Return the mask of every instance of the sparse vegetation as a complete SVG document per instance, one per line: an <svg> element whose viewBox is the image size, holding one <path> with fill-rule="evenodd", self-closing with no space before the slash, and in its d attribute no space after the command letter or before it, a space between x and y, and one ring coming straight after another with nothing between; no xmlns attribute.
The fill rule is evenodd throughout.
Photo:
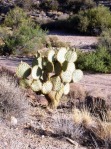
<svg viewBox="0 0 111 149"><path fill-rule="evenodd" d="M107 47L99 47L96 51L90 52L80 52L77 63L78 68L80 68L80 69L92 72L97 72L106 73L110 73L111 71L111 56L110 52L105 48Z"/></svg>
<svg viewBox="0 0 111 149"><path fill-rule="evenodd" d="M29 107L25 94L20 88L18 85L18 83L17 78L14 77L14 73L4 68L1 68L0 73L0 119L4 119L4 118L10 121L11 116L13 116L17 118L19 122L19 123L24 121L24 123L27 118L28 120L29 115Z"/></svg>
<svg viewBox="0 0 111 149"><path fill-rule="evenodd" d="M5 55L8 53L9 54L24 54L31 53L29 54L36 52L37 50L38 49L44 46L45 38L45 32L39 27L41 26L36 25L26 14L21 8L17 7L9 12L5 18L4 23L1 25L0 30L1 37L4 43L4 46L2 46L0 54L1 53Z"/></svg>
<svg viewBox="0 0 111 149"><path fill-rule="evenodd" d="M98 47L105 47L111 54L111 28L106 28L108 29L103 30L99 38L98 45Z"/></svg>
<svg viewBox="0 0 111 149"><path fill-rule="evenodd" d="M85 129L85 131L92 134L92 136L93 138L94 136L93 141L95 140L97 146L96 147L98 146L99 148L99 144L98 140L99 141L101 142L101 146L103 144L106 144L105 148L106 146L106 148L110 148L111 134L111 124L109 120L108 122L105 118L102 122L98 117L95 117L92 115L90 113L87 109L81 110L80 110L76 108L74 110L74 121L78 126L82 125Z"/></svg>
<svg viewBox="0 0 111 149"><path fill-rule="evenodd" d="M89 34L92 35L92 34L94 35L98 35L106 28L111 28L111 15L110 11L107 7L101 6L100 6L86 10L82 11L81 10L78 14L74 15L70 18L69 19L69 24L71 29L75 31L76 30L81 33Z"/></svg>

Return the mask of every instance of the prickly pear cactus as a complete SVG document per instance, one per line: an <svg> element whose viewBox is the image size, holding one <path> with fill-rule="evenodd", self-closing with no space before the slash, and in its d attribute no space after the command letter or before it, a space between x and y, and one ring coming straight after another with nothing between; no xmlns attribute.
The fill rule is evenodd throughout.
<svg viewBox="0 0 111 149"><path fill-rule="evenodd" d="M31 73L31 68L27 63L23 62L21 62L21 63L18 67L16 71L16 75L20 78L27 78Z"/></svg>
<svg viewBox="0 0 111 149"><path fill-rule="evenodd" d="M37 52L32 62L32 67L30 67L27 63L23 62L19 65L16 71L16 75L21 79L20 82L21 85L25 87L29 87L35 92L37 92L43 94L50 100L50 104L53 108L58 106L58 105L63 94L66 95L70 92L70 83L73 82L77 82L81 80L83 76L83 72L75 67L75 63L74 63L77 59L77 54L75 50L69 49L62 47L64 48L56 49L52 49L44 53Z"/></svg>

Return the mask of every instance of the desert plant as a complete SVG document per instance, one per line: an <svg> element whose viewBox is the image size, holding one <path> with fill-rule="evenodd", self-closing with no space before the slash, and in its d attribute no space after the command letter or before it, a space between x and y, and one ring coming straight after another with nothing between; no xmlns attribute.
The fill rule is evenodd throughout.
<svg viewBox="0 0 111 149"><path fill-rule="evenodd" d="M111 122L106 120L106 119L101 120L100 118L95 116L91 114L89 110L87 108L83 108L79 109L78 108L74 108L73 110L74 114L73 120L74 118L74 122L77 126L81 126L79 125L83 126L84 130L84 132L86 132L92 136L93 138L94 136L93 141L95 140L96 142L96 144L94 145L99 146L100 146L99 142L102 142L102 146L104 143L105 148L108 147L106 148L110 148L111 134ZM110 112L109 110L108 112ZM86 135L85 133L84 135ZM99 145L95 145L97 144Z"/></svg>
<svg viewBox="0 0 111 149"><path fill-rule="evenodd" d="M100 35L98 43L98 47L105 47L110 53L111 51L111 29L110 28L106 28L108 29L103 30L101 34Z"/></svg>
<svg viewBox="0 0 111 149"><path fill-rule="evenodd" d="M11 54L23 54L32 53L36 51L38 47L38 49L42 47L43 47L45 40L45 35L46 33L39 27L41 26L36 25L26 14L21 8L17 7L16 8L10 11L7 15L5 19L4 23L1 27L0 31L0 35L4 43L5 43L3 49L3 54L7 53Z"/></svg>
<svg viewBox="0 0 111 149"><path fill-rule="evenodd" d="M38 52L34 59L32 63L32 68L26 63L22 62L18 67L16 73L17 76L23 80L25 80L25 85L31 87L33 91L37 92L41 92L49 99L52 106L52 107L56 107L58 105L61 98L63 94L67 95L68 94L70 90L70 86L69 83L72 82L77 82L82 79L83 75L83 72L80 70L75 68L75 64L74 63L77 59L77 53L72 49L60 48L60 49L55 51L55 50L52 49L46 52L44 55ZM31 73L31 79L28 79L28 77Z"/></svg>
<svg viewBox="0 0 111 149"><path fill-rule="evenodd" d="M40 5L41 8L47 10L57 10L59 5L58 0L42 0L41 4Z"/></svg>
<svg viewBox="0 0 111 149"><path fill-rule="evenodd" d="M19 85L18 87L18 82L17 78L14 77L14 73L4 68L1 68L0 71L0 118L5 118L10 120L11 116L13 116L17 118L19 122L23 122L24 120L24 123L27 118L28 118L29 106L27 101L26 98L24 91L20 89Z"/></svg>
<svg viewBox="0 0 111 149"><path fill-rule="evenodd" d="M80 11L77 15L72 16L69 20L70 26L71 24L72 29L75 29L82 33L92 34L99 35L105 27L106 28L110 28L111 26L111 15L110 11L107 7L103 6L98 6L98 7L90 9L84 11Z"/></svg>
<svg viewBox="0 0 111 149"><path fill-rule="evenodd" d="M110 73L111 71L111 55L109 51L104 47L99 47L96 51L90 52L80 52L79 55L77 63L77 67L83 70L95 72L108 73Z"/></svg>
<svg viewBox="0 0 111 149"><path fill-rule="evenodd" d="M95 2L92 0L58 0L60 4L62 10L72 11L77 13L79 11L84 9L88 9L94 7L95 7Z"/></svg>
<svg viewBox="0 0 111 149"><path fill-rule="evenodd" d="M67 115L66 113L61 113L55 112L57 113L53 115L53 118L54 122L52 124L52 128L56 134L62 135L70 137L75 140L76 138L76 140L80 139L83 135L84 131L82 127L79 125L75 125L77 124L73 122L73 114L71 113Z"/></svg>

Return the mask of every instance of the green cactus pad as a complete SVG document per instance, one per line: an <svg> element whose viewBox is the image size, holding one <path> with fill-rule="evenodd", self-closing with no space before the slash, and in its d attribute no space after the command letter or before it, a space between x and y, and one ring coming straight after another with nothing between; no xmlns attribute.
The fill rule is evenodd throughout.
<svg viewBox="0 0 111 149"><path fill-rule="evenodd" d="M54 64L54 70L55 74L59 75L61 73L62 69L62 68L61 64L57 61L55 61Z"/></svg>
<svg viewBox="0 0 111 149"><path fill-rule="evenodd" d="M38 52L34 55L34 58L32 62L32 67L35 67L33 66L38 65L38 58L41 57L41 56L40 52L36 51Z"/></svg>
<svg viewBox="0 0 111 149"><path fill-rule="evenodd" d="M69 62L67 66L67 71L69 71L73 72L75 69L75 64L73 62Z"/></svg>
<svg viewBox="0 0 111 149"><path fill-rule="evenodd" d="M36 65L36 67L35 65L32 69L32 78L35 79L39 79L42 75L42 71L40 67Z"/></svg>
<svg viewBox="0 0 111 149"><path fill-rule="evenodd" d="M72 76L72 72L71 71L67 71L63 72L62 70L61 77L61 78L64 83L68 83L71 82Z"/></svg>
<svg viewBox="0 0 111 149"><path fill-rule="evenodd" d="M42 88L42 84L40 80L34 80L32 84L31 85L31 89L36 92L41 90Z"/></svg>
<svg viewBox="0 0 111 149"><path fill-rule="evenodd" d="M22 78L27 78L31 73L31 68L27 63L23 62L21 62L18 67L17 66L16 73L17 77Z"/></svg>
<svg viewBox="0 0 111 149"><path fill-rule="evenodd" d="M38 58L35 57L32 62L32 67L33 67L37 65L38 66L42 69L42 57L38 57Z"/></svg>
<svg viewBox="0 0 111 149"><path fill-rule="evenodd" d="M65 60L69 62L75 62L77 59L77 53L74 51L70 50L66 52L68 53L65 54Z"/></svg>
<svg viewBox="0 0 111 149"><path fill-rule="evenodd" d="M73 72L72 78L74 83L77 82L79 82L83 77L83 72L81 70L77 69Z"/></svg>
<svg viewBox="0 0 111 149"><path fill-rule="evenodd" d="M51 82L52 81L48 81L44 83L43 82L42 90L41 90L43 94L47 94L52 90L53 86Z"/></svg>
<svg viewBox="0 0 111 149"><path fill-rule="evenodd" d="M69 93L70 89L70 84L68 83L64 85L64 95L67 95Z"/></svg>
<svg viewBox="0 0 111 149"><path fill-rule="evenodd" d="M54 66L52 62L48 61L47 57L44 57L42 63L42 64L44 71L45 72L49 73L54 71Z"/></svg>
<svg viewBox="0 0 111 149"><path fill-rule="evenodd" d="M73 72L75 69L75 64L73 62L69 62L65 61L62 66L62 70L65 71L69 71Z"/></svg>
<svg viewBox="0 0 111 149"><path fill-rule="evenodd" d="M53 85L53 90L55 91L59 91L61 88L61 80L59 76L55 76L50 79Z"/></svg>
<svg viewBox="0 0 111 149"><path fill-rule="evenodd" d="M32 67L35 67L33 66L38 65L38 61L36 57L35 56L32 62Z"/></svg>
<svg viewBox="0 0 111 149"><path fill-rule="evenodd" d="M37 58L41 56L41 54L38 50L35 56Z"/></svg>
<svg viewBox="0 0 111 149"><path fill-rule="evenodd" d="M65 55L67 51L68 50L64 47L62 48L60 48L56 56L57 60L58 61L62 64L65 60Z"/></svg>
<svg viewBox="0 0 111 149"><path fill-rule="evenodd" d="M49 62L53 62L54 58L55 52L54 50L49 50L48 53L47 57Z"/></svg>
<svg viewBox="0 0 111 149"><path fill-rule="evenodd" d="M30 87L30 86L32 82L32 80L30 79L22 79L20 80L19 81L19 85L24 88Z"/></svg>
<svg viewBox="0 0 111 149"><path fill-rule="evenodd" d="M54 67L53 63L52 63L48 61L46 67L47 68L45 68L47 73L50 73L54 71Z"/></svg>
<svg viewBox="0 0 111 149"><path fill-rule="evenodd" d="M65 61L64 62L62 65L62 70L65 71L67 70L68 63L69 62Z"/></svg>

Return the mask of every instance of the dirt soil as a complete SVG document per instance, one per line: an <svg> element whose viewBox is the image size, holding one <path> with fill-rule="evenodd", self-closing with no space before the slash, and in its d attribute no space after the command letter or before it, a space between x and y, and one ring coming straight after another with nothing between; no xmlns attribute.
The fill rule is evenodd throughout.
<svg viewBox="0 0 111 149"><path fill-rule="evenodd" d="M86 50L90 51L88 50L93 50L93 46L95 46L96 45L98 41L98 37L92 36L81 36L77 35L79 36L76 35L76 36L69 34L69 35L63 32L62 32L52 31L54 32L50 32L48 36L51 37L49 36L53 37L57 37L60 41L69 43L71 46L78 48L82 50L88 51Z"/></svg>

